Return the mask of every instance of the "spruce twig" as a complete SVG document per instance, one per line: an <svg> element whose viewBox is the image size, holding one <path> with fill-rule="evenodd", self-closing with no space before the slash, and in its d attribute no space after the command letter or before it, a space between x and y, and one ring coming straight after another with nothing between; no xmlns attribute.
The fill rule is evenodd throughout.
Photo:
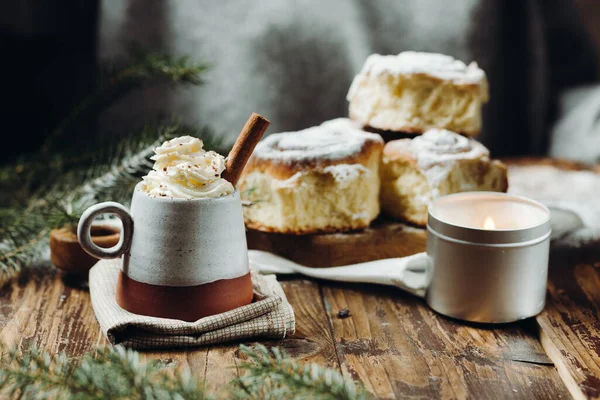
<svg viewBox="0 0 600 400"><path fill-rule="evenodd" d="M205 144L205 148L215 150L219 152L226 152L223 139L216 136L206 128L183 124L175 118L169 118L151 123L134 133L120 139L109 138L102 141L92 141L75 149L64 150L48 159L36 157L20 161L12 165L0 166L0 193L10 191L12 196L0 196L0 213L0 219L10 216L7 211L2 212L2 206L9 209L31 198L44 197L49 189L62 187L67 192L74 187L80 185L82 181L93 179L103 174L108 173L111 168L118 167L122 160L129 158L154 144L166 139L185 134L202 138ZM149 161L140 167L148 170L152 165Z"/></svg>
<svg viewBox="0 0 600 400"><path fill-rule="evenodd" d="M351 381L345 378L338 371L320 366L314 363L303 364L291 359L281 350L277 348L268 349L262 345L257 345L253 348L241 344L240 351L249 358L249 362L242 363L239 368L247 373L232 381L236 388L235 394L238 399L302 399L306 398L328 400L344 399L348 400L365 399L369 398L368 393Z"/></svg>
<svg viewBox="0 0 600 400"><path fill-rule="evenodd" d="M131 51L131 63L125 67L121 68L114 66L106 67L101 71L99 81L96 90L83 99L48 136L43 146L43 152L47 153L54 149L56 142L76 127L80 126L82 121L89 121L103 110L133 90L168 82L173 84L184 83L198 85L203 83L201 76L209 67L205 64L192 62L188 56L174 57L168 54L156 53L147 53L135 48Z"/></svg>
<svg viewBox="0 0 600 400"><path fill-rule="evenodd" d="M167 369L156 361L144 363L140 361L139 353L119 346L101 348L78 359L70 359L63 354L55 355L33 348L23 352L13 349L7 352L4 346L0 346L0 350L5 350L0 357L0 395L30 399L58 398L65 399L204 399L209 397L203 390L204 385L192 377L189 370L180 372ZM240 349L250 360L242 364L241 369L246 373L242 377L233 379L219 394L219 398L261 399L365 399L371 397L363 388L346 379L338 371L313 364L305 364L292 360L282 351L277 348L268 349L261 345L251 348L241 345Z"/></svg>
<svg viewBox="0 0 600 400"><path fill-rule="evenodd" d="M156 125L149 125L130 138L124 140L104 151L97 152L91 162L91 167L65 173L51 185L41 187L25 208L19 205L10 208L0 209L0 275L0 287L18 274L22 268L36 262L47 248L49 231L53 228L77 224L81 213L89 206L97 202L111 200L128 204L134 187L153 165L149 158L153 153L153 149L168 139L185 134L196 135L207 138L210 143L210 134L204 130L190 127L177 123Z"/></svg>
<svg viewBox="0 0 600 400"><path fill-rule="evenodd" d="M200 385L192 379L188 371L180 373L169 371L156 362L141 363L139 357L139 353L118 346L99 349L97 353L87 353L82 358L69 360L64 354L54 356L34 348L22 353L16 349L4 351L0 358L0 395L5 395L10 398L35 399L53 398L70 399L199 399L206 398Z"/></svg>

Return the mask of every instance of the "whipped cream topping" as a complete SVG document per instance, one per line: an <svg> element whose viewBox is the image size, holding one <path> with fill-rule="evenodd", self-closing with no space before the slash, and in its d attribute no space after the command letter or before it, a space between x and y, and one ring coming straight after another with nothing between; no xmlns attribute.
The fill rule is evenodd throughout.
<svg viewBox="0 0 600 400"><path fill-rule="evenodd" d="M165 142L159 147L154 150L155 154L152 158L155 162L152 170L147 176L143 177L144 183L141 188L152 196L187 199L204 198L215 198L231 194L234 190L233 185L221 177L221 173L225 170L225 158L214 151L204 151L202 140L189 136L182 136Z"/></svg>

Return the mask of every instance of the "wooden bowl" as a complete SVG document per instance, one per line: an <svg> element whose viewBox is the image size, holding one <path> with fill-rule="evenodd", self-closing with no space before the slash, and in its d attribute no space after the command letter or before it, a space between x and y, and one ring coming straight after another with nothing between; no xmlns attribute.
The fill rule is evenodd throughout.
<svg viewBox="0 0 600 400"><path fill-rule="evenodd" d="M50 233L50 254L52 263L58 268L71 274L86 275L91 268L98 260L84 251L78 241L75 227L71 228L65 228L53 229ZM120 230L116 227L105 225L93 225L91 231L92 241L99 246L105 248L109 248L115 246L118 242L120 238Z"/></svg>

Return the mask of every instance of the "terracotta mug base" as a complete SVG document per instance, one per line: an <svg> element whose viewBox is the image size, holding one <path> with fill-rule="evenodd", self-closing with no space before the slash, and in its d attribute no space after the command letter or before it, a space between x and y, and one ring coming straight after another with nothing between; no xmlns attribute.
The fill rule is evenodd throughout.
<svg viewBox="0 0 600 400"><path fill-rule="evenodd" d="M161 286L143 283L132 279L120 271L116 291L116 299L119 306L126 310L136 314L157 317L176 319L192 322L204 317L225 312L251 303L253 299L253 293L251 277L249 273L237 278L220 280L202 285L185 287Z"/></svg>

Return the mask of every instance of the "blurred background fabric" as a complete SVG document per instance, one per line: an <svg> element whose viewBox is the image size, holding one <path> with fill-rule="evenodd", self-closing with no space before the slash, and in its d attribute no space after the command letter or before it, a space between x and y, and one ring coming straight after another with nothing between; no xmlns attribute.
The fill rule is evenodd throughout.
<svg viewBox="0 0 600 400"><path fill-rule="evenodd" d="M2 96L0 115L2 122L2 138L11 143L9 154L3 157L4 162L22 152L37 150L49 132L94 85L94 74L97 61L97 38L100 9L97 1L64 0L57 3L39 0L2 0L0 4L0 85Z"/></svg>
<svg viewBox="0 0 600 400"><path fill-rule="evenodd" d="M597 86L600 39L600 1L534 0L513 1L493 0L298 0L294 1L274 0L200 2L189 0L107 0L85 2L65 1L59 6L33 0L11 1L0 4L0 37L10 65L3 65L0 75L6 89L5 98L13 100L1 115L25 135L19 148L27 150L43 137L45 120L57 118L93 80L93 64L125 55L130 44L209 61L212 66L203 87L186 89L156 87L130 95L103 115L97 127L88 134L101 134L138 127L148 114L175 113L192 122L206 125L232 143L249 114L255 110L271 119L270 133L302 129L347 114L346 94L351 81L370 53L393 54L410 50L447 53L465 62L476 61L487 72L490 83L490 101L484 108L484 129L479 139L489 146L494 156L551 154L589 162L600 162L600 131L596 121L600 113L600 91Z"/></svg>

